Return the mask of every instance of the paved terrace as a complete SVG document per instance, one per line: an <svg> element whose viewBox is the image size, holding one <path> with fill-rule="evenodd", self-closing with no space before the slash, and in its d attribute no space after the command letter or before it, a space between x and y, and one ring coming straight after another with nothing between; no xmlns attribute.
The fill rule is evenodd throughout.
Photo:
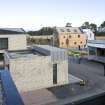
<svg viewBox="0 0 105 105"><path fill-rule="evenodd" d="M104 70L103 65L99 64L101 63L92 62L94 61L89 61L85 60L81 61L81 64L78 64L71 60L71 58L69 58L69 73L73 74L73 75L78 77L86 81L86 85L85 86L81 86L78 84L71 84L64 86L55 87L51 88L38 90L34 91L24 92L26 93L21 93L22 98L25 104L26 105L64 105L64 104L68 105L104 105L105 103L105 101L100 102L97 98L97 102L96 100L95 104L92 103L88 104L83 104L84 103L84 101L91 99L95 97L102 96L104 95L105 97L105 83ZM103 99L103 97L100 98ZM83 103L81 104L79 103Z"/></svg>

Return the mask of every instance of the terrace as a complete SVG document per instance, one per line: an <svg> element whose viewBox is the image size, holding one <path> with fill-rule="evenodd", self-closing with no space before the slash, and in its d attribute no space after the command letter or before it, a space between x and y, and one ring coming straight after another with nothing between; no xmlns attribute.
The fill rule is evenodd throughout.
<svg viewBox="0 0 105 105"><path fill-rule="evenodd" d="M86 60L82 60L80 65L71 60L70 56L69 59L69 73L74 75L86 81L86 85L84 86L79 85L78 83L74 84L72 84L56 87L49 88L36 90L34 91L30 91L22 93L18 93L17 89L12 80L9 71L5 71L7 70L1 72L1 86L2 88L0 92L4 94L2 95L1 96L1 102L5 102L6 104L3 105L7 105L45 105L83 105L104 105L105 103L104 99L105 97L105 78L103 74L103 66L99 63L91 61Z"/></svg>

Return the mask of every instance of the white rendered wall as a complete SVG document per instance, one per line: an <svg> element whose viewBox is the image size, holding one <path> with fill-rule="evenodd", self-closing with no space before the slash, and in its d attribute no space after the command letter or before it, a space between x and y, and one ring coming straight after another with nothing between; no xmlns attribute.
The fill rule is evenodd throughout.
<svg viewBox="0 0 105 105"><path fill-rule="evenodd" d="M83 31L85 34L87 38L87 40L95 40L95 37L93 32L89 29L83 29Z"/></svg>

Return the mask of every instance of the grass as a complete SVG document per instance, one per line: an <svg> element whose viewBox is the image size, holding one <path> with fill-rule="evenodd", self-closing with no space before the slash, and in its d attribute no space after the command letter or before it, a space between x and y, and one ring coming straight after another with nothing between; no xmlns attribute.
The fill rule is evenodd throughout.
<svg viewBox="0 0 105 105"><path fill-rule="evenodd" d="M78 57L82 57L87 55L89 54L85 51L78 51L70 50L68 53L69 56Z"/></svg>

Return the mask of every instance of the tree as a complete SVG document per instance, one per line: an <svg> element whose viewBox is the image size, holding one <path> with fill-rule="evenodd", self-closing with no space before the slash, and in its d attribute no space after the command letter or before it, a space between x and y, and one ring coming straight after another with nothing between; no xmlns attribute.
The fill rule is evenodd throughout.
<svg viewBox="0 0 105 105"><path fill-rule="evenodd" d="M89 22L84 22L82 26L80 27L83 29L90 29L94 32L96 33L97 31L97 25L93 23L90 24Z"/></svg>
<svg viewBox="0 0 105 105"><path fill-rule="evenodd" d="M70 25L72 24L68 22L67 24L66 22L66 27L73 27Z"/></svg>
<svg viewBox="0 0 105 105"><path fill-rule="evenodd" d="M92 22L89 26L92 31L96 33L97 31L97 25L93 23Z"/></svg>
<svg viewBox="0 0 105 105"><path fill-rule="evenodd" d="M84 22L82 26L80 27L84 29L89 29L90 27L89 22Z"/></svg>
<svg viewBox="0 0 105 105"><path fill-rule="evenodd" d="M102 28L104 28L105 26L105 21L99 26Z"/></svg>
<svg viewBox="0 0 105 105"><path fill-rule="evenodd" d="M37 31L29 31L28 34L33 35L52 35L54 30L53 28L49 27L44 27L39 30Z"/></svg>

